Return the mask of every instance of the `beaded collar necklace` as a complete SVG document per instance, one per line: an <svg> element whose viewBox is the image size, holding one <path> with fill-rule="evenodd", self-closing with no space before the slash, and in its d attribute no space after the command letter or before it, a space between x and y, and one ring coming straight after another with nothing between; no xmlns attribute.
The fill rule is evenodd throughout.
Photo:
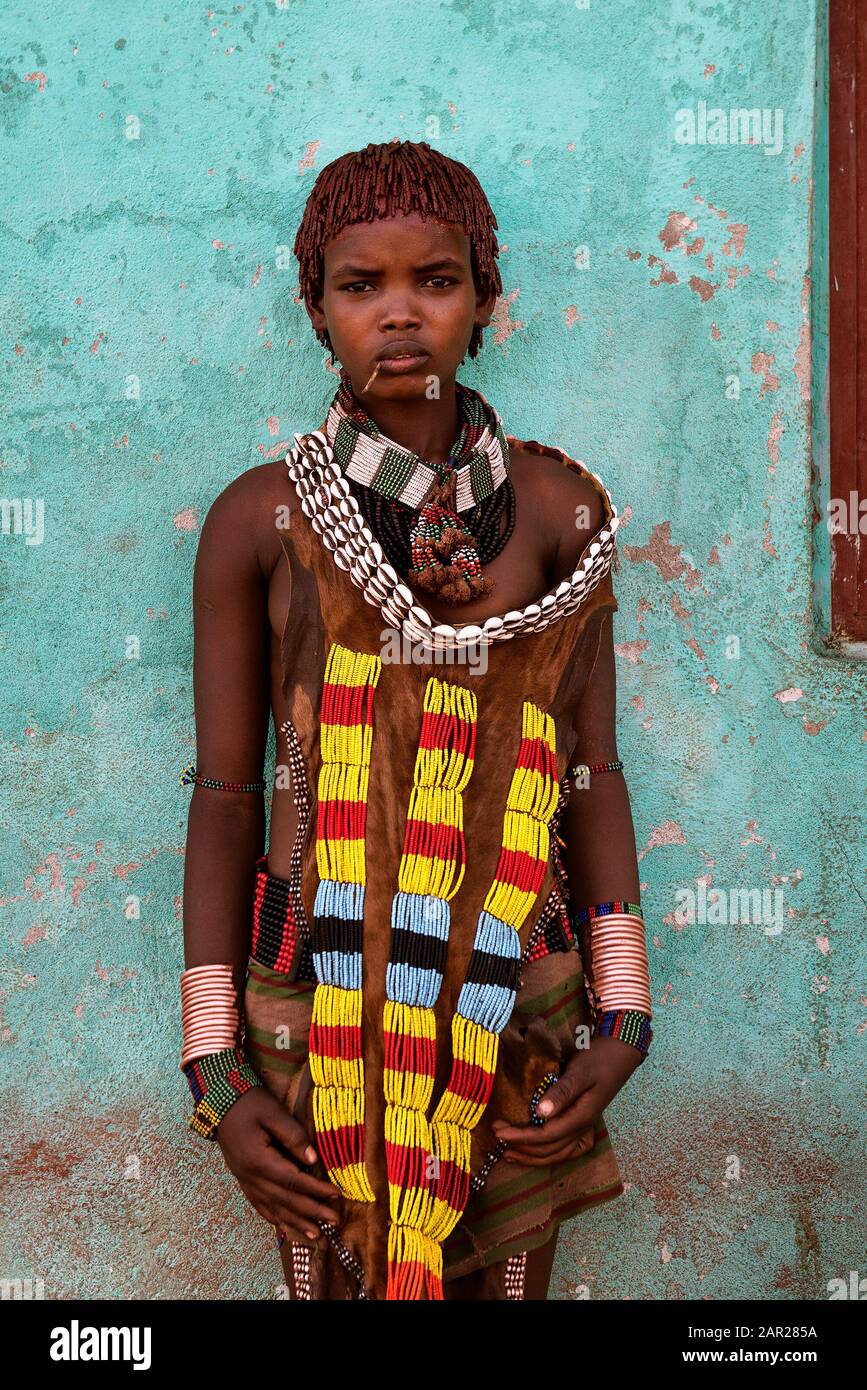
<svg viewBox="0 0 867 1390"><path fill-rule="evenodd" d="M461 425L458 438L444 462L431 462L385 435L354 392L348 371L341 367L340 384L328 414L325 429L344 474L379 496L407 506L413 518L410 531L410 577L417 588L446 604L459 605L493 592L495 581L483 573L477 536L460 515L492 498L508 478L509 450L500 417L479 392L455 382L456 402Z"/></svg>
<svg viewBox="0 0 867 1390"><path fill-rule="evenodd" d="M485 646L542 630L576 610L607 573L616 555L615 534L621 520L608 489L599 477L581 465L604 493L607 516L602 528L585 547L573 572L534 603L484 620L482 625L437 623L395 571L365 521L329 439L320 429L305 435L294 434L295 446L285 456L288 474L295 487L301 508L339 569L346 572L369 604L380 609L384 620L411 641L429 645L434 653L465 652L468 647Z"/></svg>
<svg viewBox="0 0 867 1390"><path fill-rule="evenodd" d="M460 435L445 463L435 465L384 435L361 405L353 391L348 373L342 368L339 388L328 411L325 430L344 475L414 509L419 509L437 483L454 474L455 512L465 512L494 492L506 478L509 468L509 450L500 415L479 392L456 381L457 402L462 424Z"/></svg>

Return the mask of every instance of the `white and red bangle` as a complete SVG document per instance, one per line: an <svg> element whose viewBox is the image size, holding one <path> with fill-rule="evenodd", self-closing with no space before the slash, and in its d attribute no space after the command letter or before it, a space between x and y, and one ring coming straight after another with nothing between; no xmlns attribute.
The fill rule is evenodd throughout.
<svg viewBox="0 0 867 1390"><path fill-rule="evenodd" d="M653 1035L650 1025L652 1014L649 973L643 916L640 904L615 900L580 909L570 916L577 940L579 927L590 925L590 982L597 1012L595 1035L617 1037L637 1048L644 1058Z"/></svg>
<svg viewBox="0 0 867 1390"><path fill-rule="evenodd" d="M246 1059L241 1044L239 1013L233 978L233 966L223 964L193 967L181 974L182 1024L183 1036L181 1066L193 1096L194 1108L189 1120L190 1127L207 1139L214 1140L224 1116L239 1097L263 1082Z"/></svg>
<svg viewBox="0 0 867 1390"><path fill-rule="evenodd" d="M190 968L181 974L182 1049L180 1064L182 1070L193 1060L237 1046L240 1040L240 1023L232 965L210 964Z"/></svg>

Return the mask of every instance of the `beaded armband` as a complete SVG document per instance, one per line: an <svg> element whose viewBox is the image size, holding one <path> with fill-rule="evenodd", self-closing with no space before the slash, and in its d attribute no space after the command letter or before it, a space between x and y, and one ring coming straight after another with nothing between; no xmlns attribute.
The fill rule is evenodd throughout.
<svg viewBox="0 0 867 1390"><path fill-rule="evenodd" d="M183 1068L195 1102L188 1126L205 1139L215 1140L218 1127L228 1111L238 1098L254 1087L262 1085L261 1079L246 1060L240 1047L232 1047L197 1059Z"/></svg>
<svg viewBox="0 0 867 1390"><path fill-rule="evenodd" d="M267 853L255 861L255 884L253 904L250 955L257 963L294 979L299 976L306 981L315 979L315 967L300 893L300 875L294 862L292 866L293 877L287 881L271 874L267 866Z"/></svg>
<svg viewBox="0 0 867 1390"><path fill-rule="evenodd" d="M610 901L575 910L572 915L574 924L579 926L587 922L591 922L597 919L614 914L635 916L643 919L643 911L639 903L631 903L625 900L610 900Z"/></svg>
<svg viewBox="0 0 867 1390"><path fill-rule="evenodd" d="M179 779L179 785L188 785L193 784L212 789L234 792L264 792L266 788L265 781L242 783L244 782L226 781L203 777L197 772L194 764L189 764L181 773Z"/></svg>

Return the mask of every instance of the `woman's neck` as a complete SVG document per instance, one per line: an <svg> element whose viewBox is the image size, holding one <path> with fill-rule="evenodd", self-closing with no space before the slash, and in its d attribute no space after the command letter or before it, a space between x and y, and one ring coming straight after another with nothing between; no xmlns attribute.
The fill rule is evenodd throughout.
<svg viewBox="0 0 867 1390"><path fill-rule="evenodd" d="M433 463L445 462L460 433L461 421L454 380L440 399L429 399L425 396L410 400L373 400L363 402L364 409L382 432L396 443Z"/></svg>

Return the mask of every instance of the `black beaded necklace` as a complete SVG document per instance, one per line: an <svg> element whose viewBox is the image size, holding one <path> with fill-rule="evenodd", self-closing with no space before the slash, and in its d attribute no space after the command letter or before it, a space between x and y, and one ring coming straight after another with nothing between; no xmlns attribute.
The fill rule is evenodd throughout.
<svg viewBox="0 0 867 1390"><path fill-rule="evenodd" d="M367 524L381 545L389 562L399 574L407 575L411 563L410 531L417 517L417 511L354 479L347 480ZM503 549L513 533L515 522L516 500L511 478L507 476L501 485L491 494L464 514L469 528L476 538L480 565L489 564ZM504 509L506 514L505 530L500 536L501 520Z"/></svg>

